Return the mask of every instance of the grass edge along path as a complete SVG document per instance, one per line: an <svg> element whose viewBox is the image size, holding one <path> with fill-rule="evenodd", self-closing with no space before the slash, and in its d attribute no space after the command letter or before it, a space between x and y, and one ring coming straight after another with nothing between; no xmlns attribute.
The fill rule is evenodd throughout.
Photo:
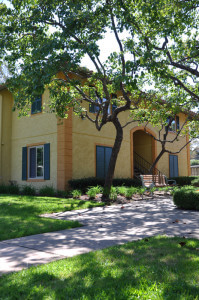
<svg viewBox="0 0 199 300"><path fill-rule="evenodd" d="M98 206L103 206L105 203L99 203L92 201L86 201L70 199L50 197L25 196L15 195L0 195L0 241L5 240L26 236L43 233L56 231L60 230L73 228L82 226L79 222L75 221L71 221L52 219L39 216L48 212L49 213L67 211L90 208Z"/></svg>
<svg viewBox="0 0 199 300"><path fill-rule="evenodd" d="M199 240L178 238L169 238L162 235L133 242L100 250L53 262L48 264L30 268L22 271L2 276L0 279L0 299L97 299L174 299L199 300L199 257L197 249L199 246Z"/></svg>

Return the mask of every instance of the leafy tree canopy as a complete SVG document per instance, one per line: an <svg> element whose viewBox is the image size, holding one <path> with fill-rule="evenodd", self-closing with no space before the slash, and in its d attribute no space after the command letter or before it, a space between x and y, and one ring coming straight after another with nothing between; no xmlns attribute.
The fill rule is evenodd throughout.
<svg viewBox="0 0 199 300"><path fill-rule="evenodd" d="M56 90L57 86L63 85L63 82L52 83L52 79L59 70L65 73L72 72L78 72L82 57L88 55L96 68L96 72L89 76L89 85L95 84L98 89L97 93L102 94L109 100L108 94L121 90L121 85L125 86L125 93L137 94L145 90L148 94L155 92L156 96L162 97L174 105L185 106L189 109L198 105L199 96L197 79L198 75L199 44L198 37L198 2L194 0L160 0L134 0L107 0L101 1L85 0L81 1L71 0L66 1L46 0L42 1L32 0L26 1L10 0L10 8L1 3L0 9L2 22L0 26L1 48L1 56L8 63L12 78L9 83L12 90L15 94L17 106L22 109L28 99L32 101L36 94L41 94L44 90L45 85L51 83L51 90ZM107 30L111 30L118 43L120 51L111 53L105 63L100 61L100 49L97 42L104 37ZM81 92L74 87L68 94L68 87L64 82L67 92L63 98L64 89L60 95L60 99L52 101L52 109L56 110L59 115L63 116L65 111L65 105L75 105L73 98ZM68 85L74 86L80 83L68 80ZM120 39L121 33L125 33L125 38ZM81 107L75 108L81 112ZM102 81L106 81L106 88Z"/></svg>
<svg viewBox="0 0 199 300"><path fill-rule="evenodd" d="M51 94L51 111L64 118L68 108L72 107L75 113L90 120L99 131L107 122L112 122L117 132L111 159L115 163L122 139L122 128L128 124L120 124L118 115L121 111L132 110L133 121L149 121L155 125L160 124L164 126L169 115L175 116L181 110L189 110L198 107L199 99L198 75L199 51L198 29L199 23L199 2L194 0L71 0L9 0L9 8L4 4L0 4L1 23L0 28L0 59L5 61L8 66L11 76L7 85L15 97L15 106L23 114L30 103L48 87ZM117 42L119 51L110 52L106 61L101 61L99 42L109 30ZM94 72L81 68L81 61L85 54L89 57L95 68ZM82 99L97 108L95 117L91 116L82 104ZM192 136L197 137L198 124L196 120L191 130ZM109 108L111 103L116 103L117 107L111 114ZM56 74L60 71L66 76L57 78ZM151 113L151 108L155 108L155 113ZM79 74L78 78L70 75ZM119 97L114 97L120 91Z"/></svg>

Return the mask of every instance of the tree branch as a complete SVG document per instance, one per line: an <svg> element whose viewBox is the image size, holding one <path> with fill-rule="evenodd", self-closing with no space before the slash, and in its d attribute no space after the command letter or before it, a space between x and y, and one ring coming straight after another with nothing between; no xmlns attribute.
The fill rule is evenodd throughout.
<svg viewBox="0 0 199 300"><path fill-rule="evenodd" d="M194 98L198 100L199 100L199 96L197 95L184 85L182 81L181 81L176 77L169 75L169 77L173 80L174 84L175 85L177 86L178 85L180 86L186 91Z"/></svg>
<svg viewBox="0 0 199 300"><path fill-rule="evenodd" d="M199 72L197 71L197 67L196 69L190 68L192 67L186 66L184 65L173 61L171 55L169 51L166 52L166 53L171 65L176 67L182 70L185 70L194 75L198 77L199 77Z"/></svg>
<svg viewBox="0 0 199 300"><path fill-rule="evenodd" d="M116 29L113 13L111 6L109 6L112 25L115 36L120 49L120 55L122 63L122 74L124 77L125 73L125 65L124 50L121 42ZM109 5L109 1L110 0L108 0L106 1L108 5Z"/></svg>

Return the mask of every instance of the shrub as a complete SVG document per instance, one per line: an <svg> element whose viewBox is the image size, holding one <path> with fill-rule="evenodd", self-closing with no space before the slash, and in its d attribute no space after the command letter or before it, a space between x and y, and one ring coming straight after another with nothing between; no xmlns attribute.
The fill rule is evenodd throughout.
<svg viewBox="0 0 199 300"><path fill-rule="evenodd" d="M199 210L199 192L198 192L192 188L194 187L189 188L188 187L180 189L179 189L174 192L173 199L174 203L178 208L187 209Z"/></svg>
<svg viewBox="0 0 199 300"><path fill-rule="evenodd" d="M27 185L25 186L23 186L22 190L22 194L25 195L29 195L34 196L36 194L36 190L33 186Z"/></svg>
<svg viewBox="0 0 199 300"><path fill-rule="evenodd" d="M137 192L139 195L143 195L143 193L147 190L145 188L141 187L138 189L137 188Z"/></svg>
<svg viewBox="0 0 199 300"><path fill-rule="evenodd" d="M7 187L9 195L10 194L18 195L20 193L20 189L18 185L16 184L12 184L14 185L8 185Z"/></svg>
<svg viewBox="0 0 199 300"><path fill-rule="evenodd" d="M126 196L128 188L124 186L120 186L122 187L117 187L117 190L118 194L123 195L121 196Z"/></svg>
<svg viewBox="0 0 199 300"><path fill-rule="evenodd" d="M80 190L76 189L71 192L73 198L76 199L80 197L81 195L82 194Z"/></svg>
<svg viewBox="0 0 199 300"><path fill-rule="evenodd" d="M56 196L62 198L67 198L69 195L70 194L66 191L61 190L57 190L56 192Z"/></svg>
<svg viewBox="0 0 199 300"><path fill-rule="evenodd" d="M75 179L69 180L69 184L72 189L78 189L82 190L83 193L85 193L89 187L98 185L100 186L104 186L104 178L101 178L91 177L89 178ZM117 179L113 179L113 186L123 186L121 185L128 186L141 186L141 181L135 179L129 178L121 178Z"/></svg>
<svg viewBox="0 0 199 300"><path fill-rule="evenodd" d="M191 166L198 165L199 165L199 160L194 159L190 161Z"/></svg>
<svg viewBox="0 0 199 300"><path fill-rule="evenodd" d="M133 195L137 193L138 189L135 187L129 187L127 190L126 196L128 199L132 198Z"/></svg>
<svg viewBox="0 0 199 300"><path fill-rule="evenodd" d="M112 186L110 192L109 196L110 200L115 201L117 198L117 188Z"/></svg>
<svg viewBox="0 0 199 300"><path fill-rule="evenodd" d="M4 185L6 184L1 184L0 187L0 194L7 194L8 192L8 186Z"/></svg>
<svg viewBox="0 0 199 300"><path fill-rule="evenodd" d="M14 194L18 195L20 193L20 189L18 185L17 184L7 185L3 184L1 185L0 186L0 193L3 194Z"/></svg>
<svg viewBox="0 0 199 300"><path fill-rule="evenodd" d="M55 189L51 186L45 186L41 188L40 187L39 193L41 196L45 196L54 197L56 194Z"/></svg>
<svg viewBox="0 0 199 300"><path fill-rule="evenodd" d="M169 178L172 179L176 180L176 183L180 186L191 185L191 181L195 179L197 177L193 176L182 176L178 177Z"/></svg>
<svg viewBox="0 0 199 300"><path fill-rule="evenodd" d="M98 194L102 192L102 188L101 187L97 185L98 186L90 187L87 191L87 195L88 195L90 199L94 199L96 196Z"/></svg>
<svg viewBox="0 0 199 300"><path fill-rule="evenodd" d="M113 186L119 186L134 187L138 187L142 185L141 182L141 180L130 178L114 178L113 181Z"/></svg>
<svg viewBox="0 0 199 300"><path fill-rule="evenodd" d="M106 197L107 195L107 199L109 197L110 200L114 200L113 201L117 199L117 188L112 186L111 185L111 189L108 197L108 190L107 188L103 188L103 193Z"/></svg>
<svg viewBox="0 0 199 300"><path fill-rule="evenodd" d="M199 187L199 177L191 181L191 184L196 187Z"/></svg>

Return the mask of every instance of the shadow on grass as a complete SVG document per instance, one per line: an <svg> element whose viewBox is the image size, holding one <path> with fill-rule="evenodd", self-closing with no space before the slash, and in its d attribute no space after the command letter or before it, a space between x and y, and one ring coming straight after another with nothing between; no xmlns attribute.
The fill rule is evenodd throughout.
<svg viewBox="0 0 199 300"><path fill-rule="evenodd" d="M81 255L23 271L4 276L0 280L0 298L5 299L138 299L198 299L199 291L199 285L198 281L199 275L199 266L198 252L194 249L199 246L199 241L193 240L186 240L186 244L183 248L178 243L183 239L175 238L156 237L109 248L103 250Z"/></svg>
<svg viewBox="0 0 199 300"><path fill-rule="evenodd" d="M40 214L46 212L61 211L64 206L61 201L51 200L40 198L40 203L37 197L21 196L4 196L0 195L0 241L24 236L53 231L72 228L80 226L79 222L75 221L55 220L48 218L43 218L39 217ZM73 209L72 203L69 208Z"/></svg>

